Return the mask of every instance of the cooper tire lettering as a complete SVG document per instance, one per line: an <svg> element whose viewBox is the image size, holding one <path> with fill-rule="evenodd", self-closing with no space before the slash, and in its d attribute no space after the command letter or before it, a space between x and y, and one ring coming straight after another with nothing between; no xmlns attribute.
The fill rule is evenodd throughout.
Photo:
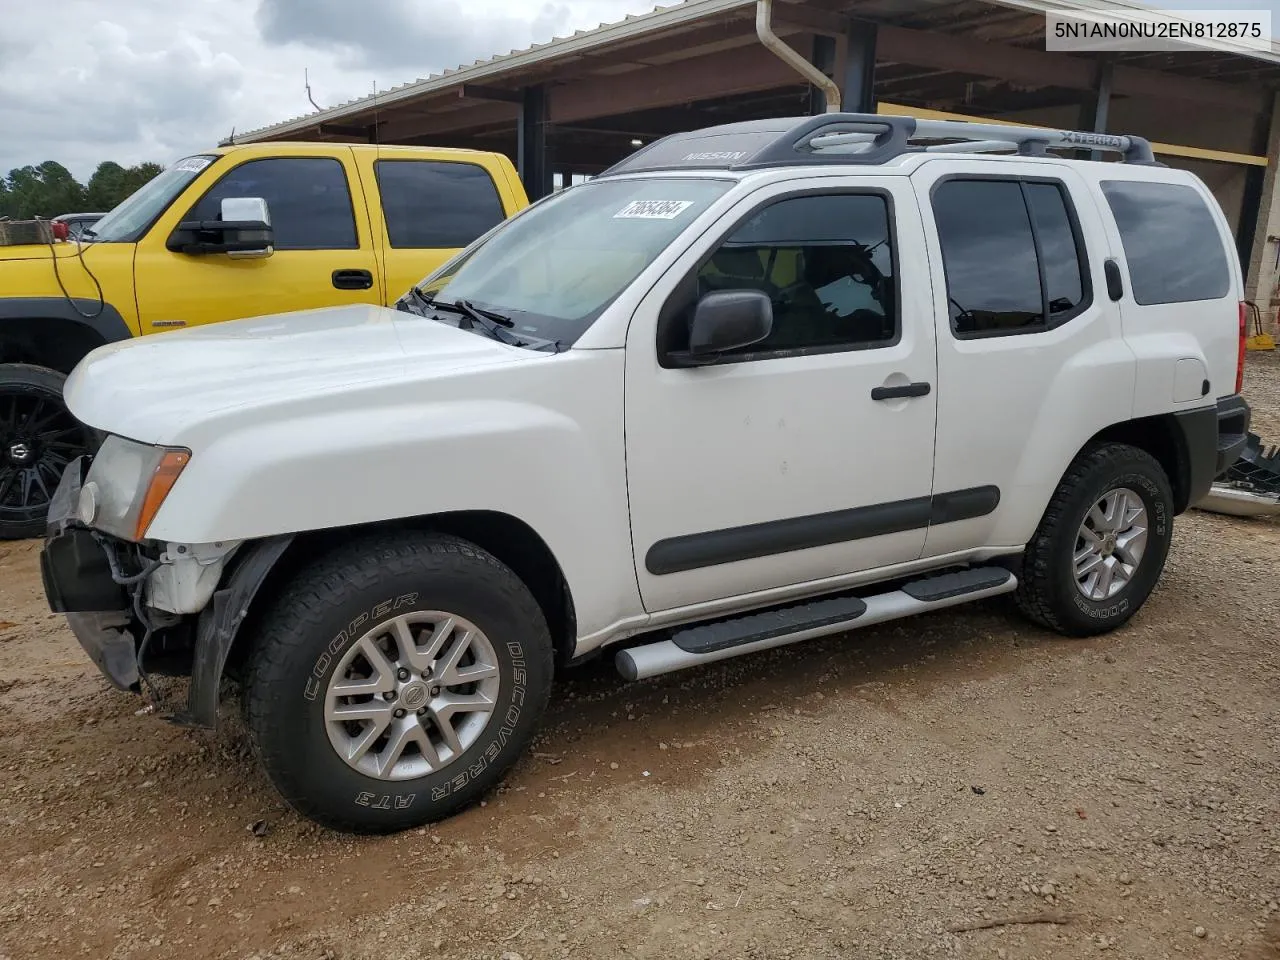
<svg viewBox="0 0 1280 960"><path fill-rule="evenodd" d="M545 616L526 586L506 566L478 546L448 535L417 532L369 534L334 547L294 573L263 613L247 668L244 709L257 754L283 797L301 813L332 829L384 833L440 819L476 801L501 780L526 747L549 697L553 668L553 650ZM384 779L348 763L331 741L326 712L332 675L366 633L393 618L417 611L449 612L472 623L489 641L499 678L487 724L460 754L441 765L406 769L401 780Z"/></svg>
<svg viewBox="0 0 1280 960"><path fill-rule="evenodd" d="M1106 443L1084 449L1072 462L1049 503L1036 532L1024 551L1016 598L1024 614L1037 623L1068 636L1090 636L1114 630L1140 610L1161 575L1171 542L1173 499L1170 481L1155 458L1141 449L1122 443ZM1091 600L1078 586L1074 567L1078 536L1089 510L1110 490L1126 487L1142 499L1148 518L1147 547L1128 581L1116 595L1101 601Z"/></svg>

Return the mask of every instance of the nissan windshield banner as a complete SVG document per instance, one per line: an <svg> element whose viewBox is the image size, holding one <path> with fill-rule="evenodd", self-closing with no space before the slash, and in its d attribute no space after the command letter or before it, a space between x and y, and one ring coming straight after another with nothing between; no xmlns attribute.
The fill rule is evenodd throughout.
<svg viewBox="0 0 1280 960"><path fill-rule="evenodd" d="M1046 12L1046 50L1067 52L1178 52L1213 49L1236 53L1247 48L1269 53L1272 49L1271 11L1266 9L1190 9L1148 10L1119 6L1108 9L1067 13L1052 11Z"/></svg>

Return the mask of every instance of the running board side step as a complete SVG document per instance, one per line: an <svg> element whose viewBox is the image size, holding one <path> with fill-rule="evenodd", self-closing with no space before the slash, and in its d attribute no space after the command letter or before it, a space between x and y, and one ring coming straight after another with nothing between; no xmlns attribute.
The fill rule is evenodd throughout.
<svg viewBox="0 0 1280 960"><path fill-rule="evenodd" d="M626 680L638 680L777 647L1013 592L1018 584L1015 575L1000 566L968 569L909 582L897 590L864 598L849 596L823 599L682 629L664 640L619 651L615 657L616 668Z"/></svg>

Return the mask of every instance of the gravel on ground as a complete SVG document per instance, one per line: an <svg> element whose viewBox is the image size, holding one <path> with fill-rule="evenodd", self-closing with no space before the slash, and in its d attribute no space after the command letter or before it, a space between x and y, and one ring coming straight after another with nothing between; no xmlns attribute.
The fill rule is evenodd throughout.
<svg viewBox="0 0 1280 960"><path fill-rule="evenodd" d="M1280 523L1191 512L1177 521L1174 549L1158 592L1128 627L1095 641L1060 640L1019 620L1007 602L991 602L627 686L600 663L563 678L534 749L483 805L429 828L376 840L327 833L289 812L254 765L240 726L209 734L178 729L143 711L141 700L110 690L42 599L35 543L0 545L0 835L0 958L376 960L436 958L1008 958L1280 958ZM1280 442L1280 356L1251 354L1246 389L1262 436Z"/></svg>

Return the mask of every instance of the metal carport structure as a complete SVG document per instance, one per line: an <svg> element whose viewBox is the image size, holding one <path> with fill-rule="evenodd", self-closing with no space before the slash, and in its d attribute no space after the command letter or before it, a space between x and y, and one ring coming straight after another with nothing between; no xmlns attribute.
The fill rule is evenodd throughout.
<svg viewBox="0 0 1280 960"><path fill-rule="evenodd" d="M1046 13L1128 9L1173 17L1123 0L775 0L773 31L838 84L845 109L1014 122L1139 134L1153 141L1160 160L1192 169L1212 187L1235 227L1250 294L1267 314L1274 284L1280 217L1274 174L1280 143L1276 93L1280 88L1280 53L1224 43L1179 53L1064 54L1044 50ZM542 196L573 176L597 173L648 140L674 131L736 120L820 112L826 107L821 91L761 43L756 31L756 0L690 0L465 66L235 137L237 141L312 140L446 145L498 150L516 159L531 197Z"/></svg>

